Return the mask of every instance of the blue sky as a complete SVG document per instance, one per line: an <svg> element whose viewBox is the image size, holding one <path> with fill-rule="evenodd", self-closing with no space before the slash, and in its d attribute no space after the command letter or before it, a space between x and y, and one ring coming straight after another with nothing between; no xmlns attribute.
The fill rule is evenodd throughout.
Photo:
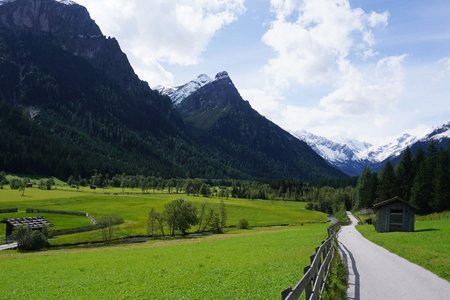
<svg viewBox="0 0 450 300"><path fill-rule="evenodd" d="M203 73L213 76L223 70L227 71L243 96L262 114L287 130L293 132L305 130L334 139L357 139L376 143L386 143L406 132L421 136L431 127L450 122L450 1L386 0L206 0L78 0L80 4L86 6L105 34L116 37L130 60L138 75L152 86L161 85L180 85Z"/></svg>

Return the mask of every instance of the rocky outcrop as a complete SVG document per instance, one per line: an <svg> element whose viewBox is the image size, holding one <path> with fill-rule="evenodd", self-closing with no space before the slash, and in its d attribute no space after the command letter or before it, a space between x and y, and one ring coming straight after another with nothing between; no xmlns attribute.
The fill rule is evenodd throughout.
<svg viewBox="0 0 450 300"><path fill-rule="evenodd" d="M127 57L122 51L116 39L104 36L97 24L91 18L86 8L70 1L40 0L16 0L5 2L0 6L0 29L19 32L26 32L35 35L51 36L58 43L60 47L74 55L87 59L92 65L105 72L116 84L135 94L144 94L149 92L148 84L140 80L132 68Z"/></svg>

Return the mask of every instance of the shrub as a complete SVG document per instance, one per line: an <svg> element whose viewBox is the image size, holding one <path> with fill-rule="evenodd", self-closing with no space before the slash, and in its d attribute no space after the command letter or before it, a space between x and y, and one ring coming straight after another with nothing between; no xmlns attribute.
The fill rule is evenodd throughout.
<svg viewBox="0 0 450 300"><path fill-rule="evenodd" d="M102 216L98 222L98 223L102 228L102 233L103 241L107 243L111 243L113 239L114 227L112 226L117 225L123 223L123 219L119 217L111 215L107 215L109 216Z"/></svg>
<svg viewBox="0 0 450 300"><path fill-rule="evenodd" d="M238 224L238 228L243 229L249 229L250 227L248 221L244 218L245 219L241 219Z"/></svg>
<svg viewBox="0 0 450 300"><path fill-rule="evenodd" d="M12 179L9 181L10 187L10 188L14 190L18 190L20 186L20 180L18 179Z"/></svg>
<svg viewBox="0 0 450 300"><path fill-rule="evenodd" d="M31 230L25 227L19 227L14 231L14 236L17 241L18 245L18 249L24 251L35 251L40 250L48 246L48 240L46 235L40 231L36 230Z"/></svg>
<svg viewBox="0 0 450 300"><path fill-rule="evenodd" d="M220 214L214 213L214 217L213 215L211 223L211 228L212 232L217 234L222 233L223 233L223 230L220 224L220 220L219 215Z"/></svg>
<svg viewBox="0 0 450 300"><path fill-rule="evenodd" d="M173 237L175 234L175 230L179 230L184 236L187 230L193 225L197 224L198 222L196 213L196 209L191 202L186 201L182 199L177 199L165 205L164 215L170 230L170 233Z"/></svg>

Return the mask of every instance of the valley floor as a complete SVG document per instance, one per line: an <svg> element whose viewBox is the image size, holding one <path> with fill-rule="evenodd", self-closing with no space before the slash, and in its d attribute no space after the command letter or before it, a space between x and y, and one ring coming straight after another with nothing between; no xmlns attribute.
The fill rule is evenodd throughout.
<svg viewBox="0 0 450 300"><path fill-rule="evenodd" d="M96 298L137 299L279 299L283 289L294 284L300 279L303 269L309 262L309 256L326 236L326 224L311 225L283 227L262 228L206 237L164 241L153 241L137 245L89 249L53 250L36 253L20 253L9 251L0 251L0 268L2 272L2 279L0 283L0 299L89 299Z"/></svg>
<svg viewBox="0 0 450 300"><path fill-rule="evenodd" d="M0 214L0 218L43 215L39 213L25 213L25 208L87 212L95 218L113 214L123 219L124 223L114 227L114 239L135 235L147 235L148 213L152 207L161 212L167 203L179 198L192 202L196 206L205 201L209 207L217 208L223 199L228 216L226 234L159 239L137 244L90 248L69 248L28 253L21 253L14 250L0 251L0 268L2 275L0 282L0 299L204 299L280 299L282 290L296 284L315 249L326 238L328 225L326 214L305 209L306 203L297 202L188 196L184 194L152 193L144 194L133 191L124 195L118 190L92 192L56 189L49 192L33 188L27 189L23 198L19 192L5 187L0 193L0 209L18 208L20 212ZM88 232L65 235L50 239L52 245L84 243L103 240L100 229ZM51 229L73 228L90 224L86 217L44 214L55 226ZM236 225L244 217L253 228L248 230L237 229ZM3 240L5 225L0 223L0 234Z"/></svg>

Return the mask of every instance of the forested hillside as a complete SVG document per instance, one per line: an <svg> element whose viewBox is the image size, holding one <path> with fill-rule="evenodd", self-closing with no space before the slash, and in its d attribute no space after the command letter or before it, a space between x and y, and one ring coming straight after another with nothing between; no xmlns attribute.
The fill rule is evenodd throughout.
<svg viewBox="0 0 450 300"><path fill-rule="evenodd" d="M413 157L411 151L408 147L402 155L399 164L395 169L389 161L385 166L382 172L378 175L366 168L360 177L356 190L356 200L355 207L358 208L370 207L375 203L398 196L414 205L421 214L433 212L437 212L450 209L450 149L438 149L432 143L426 151L419 147Z"/></svg>

